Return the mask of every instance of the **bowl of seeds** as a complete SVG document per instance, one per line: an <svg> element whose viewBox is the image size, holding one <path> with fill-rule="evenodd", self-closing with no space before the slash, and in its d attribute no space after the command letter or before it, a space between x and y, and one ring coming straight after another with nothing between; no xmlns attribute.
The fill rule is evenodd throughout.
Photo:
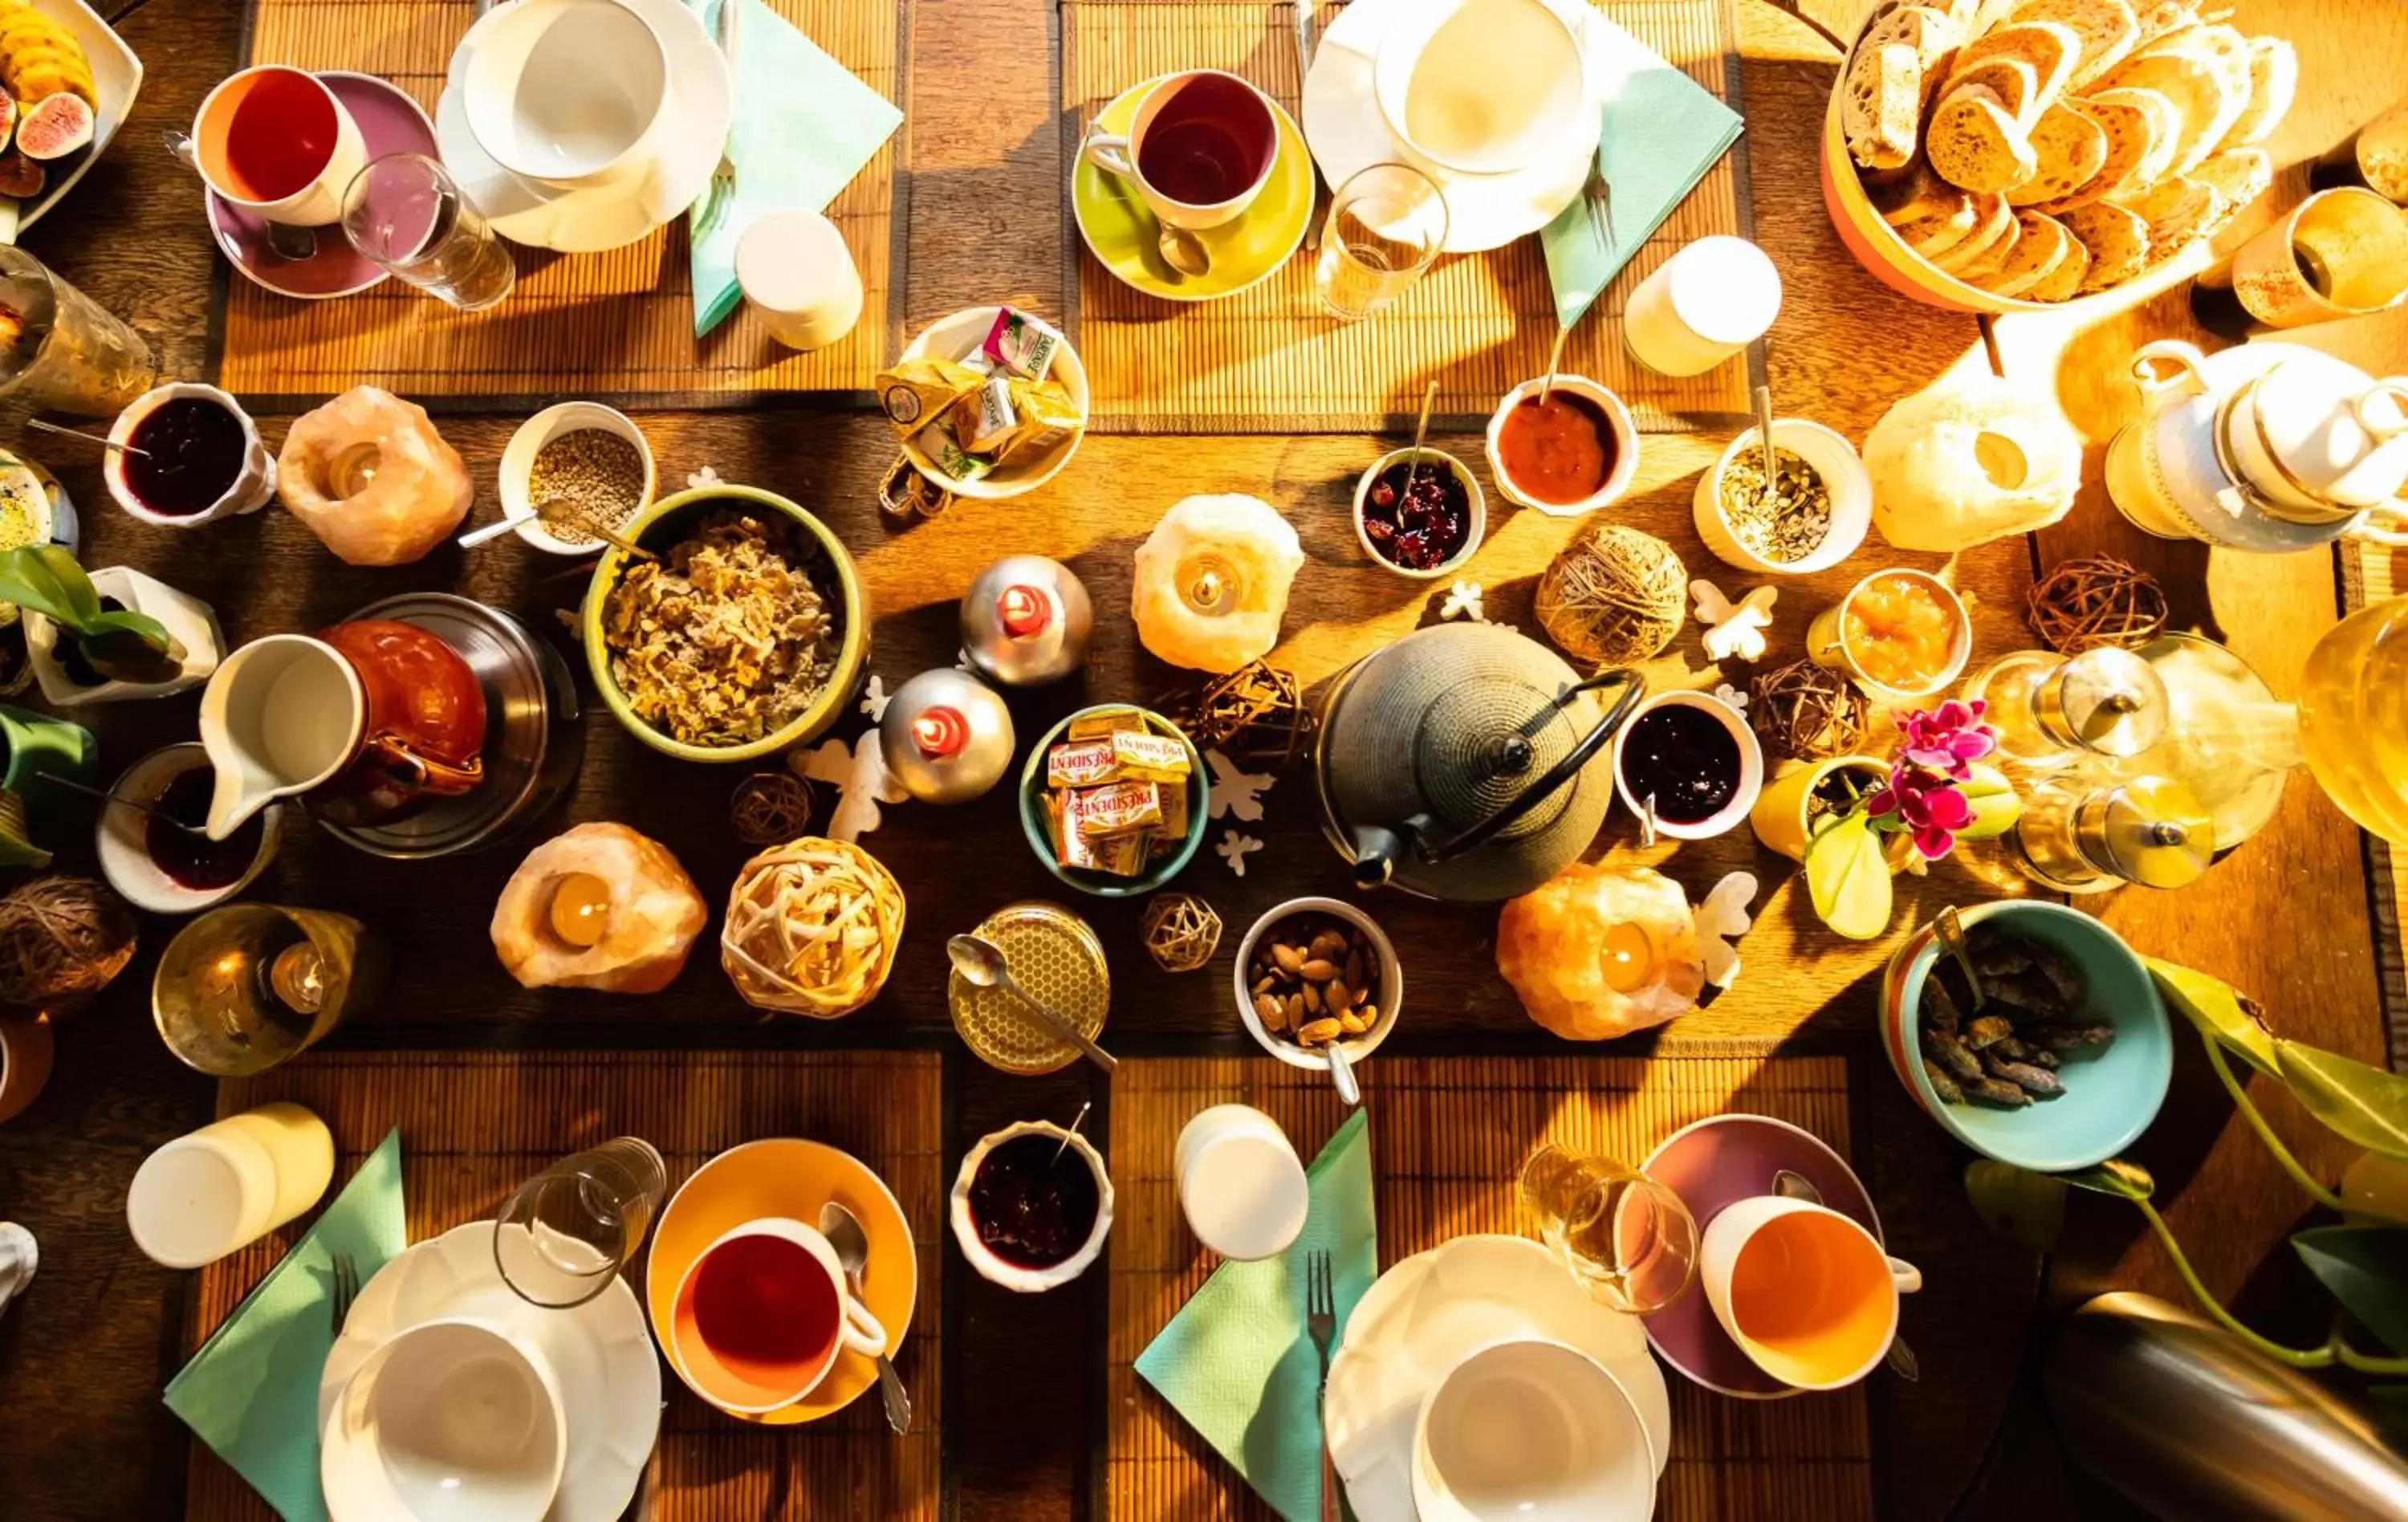
<svg viewBox="0 0 2408 1522"><path fill-rule="evenodd" d="M2171 1024L2145 964L2114 931L2089 914L2043 899L1983 903L1958 915L1971 974L1944 946L1936 919L1912 935L1885 969L1879 995L1880 1032L1892 1065L1918 1104L1954 1136L1985 1156L2030 1170L2052 1172L2089 1167L2123 1152L2149 1127L2166 1098L2172 1071Z"/></svg>
<svg viewBox="0 0 2408 1522"><path fill-rule="evenodd" d="M1779 419L1772 425L1775 463L1769 487L1757 431L1752 427L1728 445L1714 467L1701 474L1693 499L1693 517L1699 536L1713 553L1728 565L1757 574L1798 575L1822 571L1839 564L1859 548L1871 521L1871 484L1858 453L1844 437L1823 425L1798 419Z"/></svg>
<svg viewBox="0 0 2408 1522"><path fill-rule="evenodd" d="M569 556L590 556L603 549L604 539L593 531L543 524L535 513L547 498L566 504L573 517L615 532L623 529L652 503L656 486L656 467L647 440L632 420L610 407L574 400L545 409L518 428L506 448L499 467L499 493L506 516L522 520L515 532L524 542L547 553Z"/></svg>
<svg viewBox="0 0 2408 1522"><path fill-rule="evenodd" d="M1326 897L1300 897L1279 904L1256 921L1237 951L1233 988L1240 1017L1252 1037L1269 1054L1291 1066L1321 1071L1328 1066L1327 1049L1337 1045L1354 1065L1372 1055L1395 1027L1402 997L1401 967L1392 943L1371 917L1349 903Z"/></svg>

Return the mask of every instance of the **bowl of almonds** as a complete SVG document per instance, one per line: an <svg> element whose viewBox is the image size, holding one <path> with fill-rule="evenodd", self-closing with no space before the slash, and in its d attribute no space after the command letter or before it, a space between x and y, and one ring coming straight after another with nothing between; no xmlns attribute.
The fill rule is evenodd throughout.
<svg viewBox="0 0 2408 1522"><path fill-rule="evenodd" d="M1326 897L1300 897L1279 904L1255 922L1238 949L1233 988L1240 1015L1249 1032L1270 1055L1294 1067L1326 1069L1332 1045L1356 1065L1374 1052L1395 1026L1402 993L1401 967L1392 943L1371 918L1349 903Z"/></svg>

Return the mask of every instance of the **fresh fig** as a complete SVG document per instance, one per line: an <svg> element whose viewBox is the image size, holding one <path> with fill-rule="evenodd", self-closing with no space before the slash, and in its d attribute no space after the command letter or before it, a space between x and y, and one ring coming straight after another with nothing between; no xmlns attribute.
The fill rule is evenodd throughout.
<svg viewBox="0 0 2408 1522"><path fill-rule="evenodd" d="M0 150L4 150L11 143L19 114L18 108L14 98L0 91Z"/></svg>
<svg viewBox="0 0 2408 1522"><path fill-rule="evenodd" d="M0 153L0 197L11 197L22 200L30 199L41 194L47 182L47 172L41 165L33 161L18 146L11 146Z"/></svg>
<svg viewBox="0 0 2408 1522"><path fill-rule="evenodd" d="M28 108L17 124L15 147L34 161L54 161L88 146L93 139L94 118L92 107L78 95L63 92L43 98Z"/></svg>

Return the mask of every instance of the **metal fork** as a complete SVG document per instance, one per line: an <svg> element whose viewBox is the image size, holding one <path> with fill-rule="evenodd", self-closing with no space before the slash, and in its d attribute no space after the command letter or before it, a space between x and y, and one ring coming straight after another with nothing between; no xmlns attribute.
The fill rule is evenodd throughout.
<svg viewBox="0 0 2408 1522"><path fill-rule="evenodd" d="M699 223L705 227L715 225L733 192L737 168L732 156L734 122L732 114L728 136L723 147L723 154L706 192L705 209ZM742 0L722 0L715 22L715 40L728 71L731 98L735 90L735 66Z"/></svg>
<svg viewBox="0 0 2408 1522"><path fill-rule="evenodd" d="M1592 158L1589 176L1583 193L1592 231L1611 251L1616 242L1612 222L1611 204L1612 188L1603 167L1600 154Z"/></svg>
<svg viewBox="0 0 2408 1522"><path fill-rule="evenodd" d="M1315 1251L1307 1256L1307 1328L1319 1356L1320 1369L1315 1405L1325 1404L1332 1343L1337 1329L1331 1257L1326 1251ZM1321 1522L1341 1522L1343 1515L1333 1459L1328 1443L1325 1423L1321 1457L1320 1509Z"/></svg>
<svg viewBox="0 0 2408 1522"><path fill-rule="evenodd" d="M360 1277L355 1263L347 1254L336 1253L331 1256L332 1282L330 1302L332 1330L337 1337L341 1335L349 1314L360 1289Z"/></svg>

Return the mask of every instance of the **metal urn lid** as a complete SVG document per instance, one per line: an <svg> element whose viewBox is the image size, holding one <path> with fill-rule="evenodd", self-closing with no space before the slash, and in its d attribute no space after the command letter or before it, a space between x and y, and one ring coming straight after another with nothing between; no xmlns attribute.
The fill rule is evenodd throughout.
<svg viewBox="0 0 2408 1522"><path fill-rule="evenodd" d="M1010 714L1001 696L964 672L938 668L910 678L891 697L879 725L878 737L886 768L906 792L920 801L945 804L968 802L989 792L1010 768L1016 739Z"/></svg>
<svg viewBox="0 0 2408 1522"><path fill-rule="evenodd" d="M1028 686L1058 681L1083 665L1092 633L1092 598L1076 574L1059 562L1035 554L1014 554L993 563L976 577L960 603L961 647L972 664L989 680L1009 686Z"/></svg>
<svg viewBox="0 0 2408 1522"><path fill-rule="evenodd" d="M2035 715L2043 729L2061 741L2097 754L2128 758L2148 750L2163 735L2170 703L2164 682L2153 666L2128 650L2104 645L2070 657L2034 695Z"/></svg>
<svg viewBox="0 0 2408 1522"><path fill-rule="evenodd" d="M1615 669L1584 681L1562 658L1524 636L1486 625L1448 625L1418 631L1362 661L1340 678L1331 696L1317 752L1319 783L1327 829L1365 886L1389 883L1434 897L1464 901L1499 900L1532 889L1581 856L1602 824L1613 793L1605 743L1644 691L1636 673ZM1610 711L1598 695L1619 689Z"/></svg>

